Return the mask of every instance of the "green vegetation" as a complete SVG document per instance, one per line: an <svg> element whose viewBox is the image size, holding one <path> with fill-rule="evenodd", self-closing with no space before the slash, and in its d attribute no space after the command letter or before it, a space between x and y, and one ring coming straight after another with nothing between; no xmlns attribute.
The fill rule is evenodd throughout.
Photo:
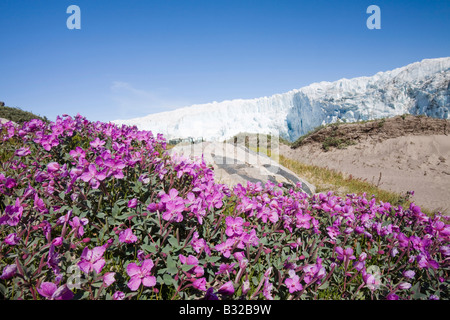
<svg viewBox="0 0 450 320"><path fill-rule="evenodd" d="M322 147L325 151L329 151L330 147L335 147L339 149L343 149L351 145L355 145L356 143L355 141L347 138L348 139L344 139L333 137L327 137L323 143L322 142Z"/></svg>
<svg viewBox="0 0 450 320"><path fill-rule="evenodd" d="M0 118L3 118L21 124L25 122L29 121L33 119L39 119L43 121L48 123L49 121L45 116L43 117L36 115L31 112L25 111L19 108L10 107L6 106L0 106Z"/></svg>

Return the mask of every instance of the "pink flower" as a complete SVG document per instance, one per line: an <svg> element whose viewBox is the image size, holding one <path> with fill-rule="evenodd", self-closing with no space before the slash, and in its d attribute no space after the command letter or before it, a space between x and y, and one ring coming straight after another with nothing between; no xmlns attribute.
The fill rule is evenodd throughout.
<svg viewBox="0 0 450 320"><path fill-rule="evenodd" d="M415 275L415 272L412 270L407 270L403 272L403 276L406 278L411 279L413 279Z"/></svg>
<svg viewBox="0 0 450 320"><path fill-rule="evenodd" d="M55 162L52 162L48 164L47 167L48 172L51 173L58 171L60 168L60 167L59 163Z"/></svg>
<svg viewBox="0 0 450 320"><path fill-rule="evenodd" d="M429 268L438 269L439 267L439 263L429 257L428 257L423 254L419 254L417 257L418 264L420 268Z"/></svg>
<svg viewBox="0 0 450 320"><path fill-rule="evenodd" d="M344 250L343 248L339 247L338 246L335 250L337 253L338 254L337 259L341 261L344 261L353 260L357 258L353 255L353 249L350 247L349 247Z"/></svg>
<svg viewBox="0 0 450 320"><path fill-rule="evenodd" d="M11 245L15 245L19 243L20 239L17 235L16 233L11 233L5 238L4 242L7 244Z"/></svg>
<svg viewBox="0 0 450 320"><path fill-rule="evenodd" d="M290 293L295 293L293 292L301 291L303 288L301 284L300 283L300 278L295 274L291 277L286 279L285 282L285 283L288 288ZM293 271L292 269L291 271Z"/></svg>
<svg viewBox="0 0 450 320"><path fill-rule="evenodd" d="M208 256L211 254L210 248L207 246L206 242L207 241L199 237L199 235L197 231L195 231L193 235L193 238L191 242L191 245L193 249L196 253L201 253L199 252L203 249Z"/></svg>
<svg viewBox="0 0 450 320"><path fill-rule="evenodd" d="M26 147L22 147L18 149L15 154L20 157L28 155L31 153L29 148Z"/></svg>
<svg viewBox="0 0 450 320"><path fill-rule="evenodd" d="M18 198L16 198L16 200L15 205L10 205L6 206L5 211L5 215L1 217L0 218L0 225L7 224L10 226L16 226L19 222L22 216L23 212L23 208L20 203Z"/></svg>
<svg viewBox="0 0 450 320"><path fill-rule="evenodd" d="M100 184L100 181L103 181L106 177L105 173L102 171L97 171L96 167L94 164L90 164L87 169L80 177L83 181L88 182L89 182L92 188L97 190Z"/></svg>
<svg viewBox="0 0 450 320"><path fill-rule="evenodd" d="M125 294L121 291L116 291L113 295L113 300L123 300L125 298Z"/></svg>
<svg viewBox="0 0 450 320"><path fill-rule="evenodd" d="M151 276L151 270L154 265L152 259L147 259L142 262L142 266L138 266L136 263L132 263L128 264L127 269L127 274L131 277L127 285L132 291L136 291L140 287L141 283L147 287L153 287L156 283L156 278L153 276Z"/></svg>
<svg viewBox="0 0 450 320"><path fill-rule="evenodd" d="M58 289L57 285L51 282L43 282L39 288L37 288L37 290L41 296L51 300L71 300L74 296L72 292L68 289L66 285L60 286Z"/></svg>
<svg viewBox="0 0 450 320"><path fill-rule="evenodd" d="M104 274L103 278L103 282L105 287L109 287L110 285L116 281L114 277L115 276L115 272L108 272Z"/></svg>
<svg viewBox="0 0 450 320"><path fill-rule="evenodd" d="M231 216L227 216L225 220L227 228L225 232L227 236L231 237L235 235L240 236L243 232L243 227L242 227L244 220L240 217L232 218Z"/></svg>
<svg viewBox="0 0 450 320"><path fill-rule="evenodd" d="M231 250L233 247L236 241L236 240L232 238L229 238L224 242L215 246L215 249L220 252L222 253L225 258L229 258L231 254Z"/></svg>
<svg viewBox="0 0 450 320"><path fill-rule="evenodd" d="M85 154L86 155L84 151L81 147L77 146L75 150L71 150L69 153L69 155L73 157L74 159L78 159L80 157L85 158Z"/></svg>
<svg viewBox="0 0 450 320"><path fill-rule="evenodd" d="M183 219L182 213L185 209L185 202L182 198L178 196L178 191L173 188L169 192L169 194L165 194L161 195L161 204L165 206L166 211L163 213L162 218L167 221L181 222Z"/></svg>
<svg viewBox="0 0 450 320"><path fill-rule="evenodd" d="M136 198L132 198L134 199L129 200L128 204L128 208L135 208L137 206L137 202L138 202Z"/></svg>
<svg viewBox="0 0 450 320"><path fill-rule="evenodd" d="M269 282L269 278L266 278L264 282L263 293L263 294L267 300L273 300L272 292L273 286L273 284Z"/></svg>
<svg viewBox="0 0 450 320"><path fill-rule="evenodd" d="M299 213L297 214L296 215L296 227L299 228L303 228L308 229L310 228L310 224L311 216L307 214L303 214Z"/></svg>
<svg viewBox="0 0 450 320"><path fill-rule="evenodd" d="M336 240L337 237L340 233L337 227L327 227L327 232L329 236L332 240Z"/></svg>
<svg viewBox="0 0 450 320"><path fill-rule="evenodd" d="M389 300L399 300L399 296L395 294L392 293L390 294L386 297L388 301Z"/></svg>
<svg viewBox="0 0 450 320"><path fill-rule="evenodd" d="M373 291L379 288L381 283L377 275L377 278L375 275L368 273L367 274L365 270L363 270L362 274L364 282L365 282L367 287L372 291Z"/></svg>
<svg viewBox="0 0 450 320"><path fill-rule="evenodd" d="M212 287L210 287L206 292L204 299L205 300L219 300L219 299L215 293L214 292L214 288Z"/></svg>
<svg viewBox="0 0 450 320"><path fill-rule="evenodd" d="M198 260L195 256L191 255L190 255L187 257L184 256L180 254L179 257L181 263L182 261L182 264L193 265L195 266L198 265L199 261Z"/></svg>
<svg viewBox="0 0 450 320"><path fill-rule="evenodd" d="M2 274L0 277L0 279L8 279L14 276L17 270L17 268L16 264L12 264L4 267Z"/></svg>
<svg viewBox="0 0 450 320"><path fill-rule="evenodd" d="M178 201L179 199L183 200L179 197L178 196L178 190L177 190L173 188L169 191L169 194L163 194L161 197L161 202L165 203L173 201Z"/></svg>
<svg viewBox="0 0 450 320"><path fill-rule="evenodd" d="M234 293L234 289L233 282L231 281L229 281L224 284L218 289L218 293L224 295L233 295Z"/></svg>
<svg viewBox="0 0 450 320"><path fill-rule="evenodd" d="M56 237L58 238L53 239L52 243L53 245L58 247L62 245L63 241L63 238L61 237Z"/></svg>
<svg viewBox="0 0 450 320"><path fill-rule="evenodd" d="M11 189L17 186L16 180L12 178L7 178L5 184L6 187L10 189Z"/></svg>
<svg viewBox="0 0 450 320"><path fill-rule="evenodd" d="M100 147L101 146L105 145L106 142L101 140L97 137L96 139L90 142L91 147L96 148Z"/></svg>
<svg viewBox="0 0 450 320"><path fill-rule="evenodd" d="M199 290L203 291L207 291L206 286L206 279L204 278L200 278L193 281L193 287Z"/></svg>
<svg viewBox="0 0 450 320"><path fill-rule="evenodd" d="M99 274L105 265L105 261L102 257L106 249L105 246L96 247L91 250L85 247L81 255L81 261L78 263L79 269L86 273L89 273L94 270Z"/></svg>
<svg viewBox="0 0 450 320"><path fill-rule="evenodd" d="M215 273L216 275L226 273L228 274L232 272L234 267L237 264L235 263L228 264L226 263L222 263L219 268L219 271Z"/></svg>
<svg viewBox="0 0 450 320"><path fill-rule="evenodd" d="M401 290L407 290L411 288L411 284L407 282L403 282L399 284L398 287Z"/></svg>
<svg viewBox="0 0 450 320"><path fill-rule="evenodd" d="M71 220L73 221L69 221L69 225L74 229L75 229L75 234L77 238L81 238L84 234L84 230L83 226L87 224L88 223L88 219L86 218L79 219L78 217L75 217Z"/></svg>
<svg viewBox="0 0 450 320"><path fill-rule="evenodd" d="M45 205L44 201L40 198L39 198L37 193L35 193L34 196L34 207L32 207L36 209L41 213L48 213L48 210Z"/></svg>
<svg viewBox="0 0 450 320"><path fill-rule="evenodd" d="M119 241L122 243L134 243L138 240L137 239L136 235L134 235L131 228L128 228L128 229L121 231L119 235Z"/></svg>

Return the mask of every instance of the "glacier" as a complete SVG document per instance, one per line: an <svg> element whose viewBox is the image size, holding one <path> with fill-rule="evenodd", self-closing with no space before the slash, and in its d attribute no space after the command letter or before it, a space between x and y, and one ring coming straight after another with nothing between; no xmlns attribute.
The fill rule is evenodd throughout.
<svg viewBox="0 0 450 320"><path fill-rule="evenodd" d="M238 99L188 106L171 111L152 114L139 118L110 121L119 125L137 126L141 130L149 130L155 133L162 133L167 139L188 138L195 140L214 141L222 141L243 132L277 135L293 142L301 136L321 125L342 121L351 122L371 120L405 114L423 115L446 119L450 119L450 57L433 59L426 59L390 71L380 72L372 76L360 77L329 82L323 81L284 93L252 99Z"/></svg>

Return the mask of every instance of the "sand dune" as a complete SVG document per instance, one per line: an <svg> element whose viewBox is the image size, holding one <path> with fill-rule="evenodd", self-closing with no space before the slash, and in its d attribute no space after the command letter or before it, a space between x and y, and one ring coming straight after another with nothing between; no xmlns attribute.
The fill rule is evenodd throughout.
<svg viewBox="0 0 450 320"><path fill-rule="evenodd" d="M414 191L413 201L418 205L433 210L437 210L448 215L450 214L450 135L407 135L380 141L376 138L369 138L345 149L338 149L334 148L327 152L323 151L320 144L316 143L303 145L295 150L283 144L279 152L287 157L301 161L308 164L312 164L337 170L351 175L356 178L364 179L384 189L401 193L408 191Z"/></svg>

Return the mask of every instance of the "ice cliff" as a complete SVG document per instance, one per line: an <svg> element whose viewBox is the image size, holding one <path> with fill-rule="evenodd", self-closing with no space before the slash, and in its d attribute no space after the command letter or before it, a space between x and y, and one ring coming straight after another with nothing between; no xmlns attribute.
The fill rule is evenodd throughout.
<svg viewBox="0 0 450 320"><path fill-rule="evenodd" d="M343 79L333 82L320 82L284 93L271 96L252 99L240 99L189 106L172 111L153 114L140 118L112 121L117 124L135 125L142 130L150 130L154 133L162 133L168 138L188 138L211 140L224 140L241 132L278 134L291 141L320 125L343 120L350 122L388 117L407 113L416 115L421 114L433 117L450 119L450 57L435 59L426 59L391 71L381 72L369 77L359 77L351 79Z"/></svg>

